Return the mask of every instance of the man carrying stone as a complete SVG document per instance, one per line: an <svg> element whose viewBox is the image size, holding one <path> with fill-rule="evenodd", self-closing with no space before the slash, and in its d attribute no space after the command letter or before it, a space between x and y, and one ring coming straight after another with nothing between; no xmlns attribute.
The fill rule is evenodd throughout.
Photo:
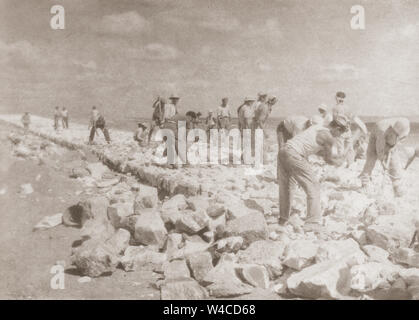
<svg viewBox="0 0 419 320"><path fill-rule="evenodd" d="M348 130L348 120L343 116L339 116L326 127L319 125L314 125L289 140L279 149L278 156L278 168L279 199L280 213L279 224L282 225L286 224L290 216L292 202L296 184L297 183L302 187L307 196L307 215L305 227L306 231L320 229L322 215L320 204L320 184L316 177L308 158L311 155L321 152L325 160L331 164L335 164L342 160L345 151L342 147L341 143L338 138Z"/></svg>
<svg viewBox="0 0 419 320"><path fill-rule="evenodd" d="M403 195L402 185L401 182L403 165L401 159L401 151L400 142L407 137L410 131L410 123L408 119L404 118L391 118L378 121L376 124L370 135L367 152L367 158L362 172L360 175L362 186L365 191L368 191L370 185L371 175L377 160L380 161L385 171L390 177L393 187L394 194L397 198Z"/></svg>

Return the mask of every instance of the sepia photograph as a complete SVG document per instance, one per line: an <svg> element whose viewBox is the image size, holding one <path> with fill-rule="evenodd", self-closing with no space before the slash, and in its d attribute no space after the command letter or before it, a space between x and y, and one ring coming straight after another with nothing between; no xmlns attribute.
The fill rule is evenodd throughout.
<svg viewBox="0 0 419 320"><path fill-rule="evenodd" d="M262 309L256 300L419 300L419 68L419 0L0 0L0 300L170 300L154 307L161 316L260 316ZM207 301L202 308L192 305L196 301Z"/></svg>

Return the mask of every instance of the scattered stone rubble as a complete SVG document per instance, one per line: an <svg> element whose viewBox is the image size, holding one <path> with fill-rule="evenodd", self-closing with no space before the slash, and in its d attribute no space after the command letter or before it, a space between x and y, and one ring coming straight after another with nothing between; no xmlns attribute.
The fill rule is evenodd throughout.
<svg viewBox="0 0 419 320"><path fill-rule="evenodd" d="M419 299L419 246L409 247L416 228L418 199L408 194L405 199L394 199L387 190L373 197L360 193L356 187L356 175L363 163L356 162L351 168L332 168L324 164L315 166L321 181L325 233L303 232L302 226L306 208L302 191L298 189L289 225L278 227L278 190L273 175L275 163L267 168L264 173L254 176L244 174L241 168L226 168L222 166L207 169L191 168L175 171L146 165L142 159L139 167L125 152L103 151L103 162L126 175L117 174L100 163L83 164L70 170L72 177L79 179L89 188L97 188L94 194L83 194L82 203L87 212L80 221L80 245L73 249L71 259L81 276L98 277L112 273L118 268L128 271L152 270L162 276L156 285L161 290L161 299L198 299L235 297L268 290L283 298L296 297L311 299L343 299L388 298ZM65 141L68 137L56 136L40 127L35 127L40 135L56 142ZM195 193L179 177L194 180ZM31 152L20 146L16 155L27 157ZM11 136L13 145L22 144L18 136Z"/></svg>

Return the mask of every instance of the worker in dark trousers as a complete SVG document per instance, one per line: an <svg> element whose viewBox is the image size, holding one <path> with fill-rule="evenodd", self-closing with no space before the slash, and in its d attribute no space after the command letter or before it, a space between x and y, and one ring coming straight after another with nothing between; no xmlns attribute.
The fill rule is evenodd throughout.
<svg viewBox="0 0 419 320"><path fill-rule="evenodd" d="M101 129L103 133L108 144L111 142L108 130L106 127L106 123L105 119L102 115L98 114L96 108L94 107L93 111L92 109L91 127L90 131L89 144L92 144L94 139L95 134L97 129Z"/></svg>

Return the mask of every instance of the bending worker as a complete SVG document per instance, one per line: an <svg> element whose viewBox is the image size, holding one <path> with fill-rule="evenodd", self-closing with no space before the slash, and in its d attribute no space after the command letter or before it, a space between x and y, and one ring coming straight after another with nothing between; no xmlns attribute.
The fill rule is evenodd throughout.
<svg viewBox="0 0 419 320"><path fill-rule="evenodd" d="M377 122L370 136L367 152L367 158L362 172L360 176L364 190L368 189L371 178L371 174L375 166L377 159L380 161L384 169L389 175L392 181L395 196L400 197L403 193L401 185L401 176L403 167L400 155L401 151L399 144L403 139L407 137L410 131L410 123L408 119L404 118L389 118Z"/></svg>
<svg viewBox="0 0 419 320"><path fill-rule="evenodd" d="M307 218L304 228L307 229L319 227L321 222L320 190L320 186L311 165L308 160L308 156L322 152L324 159L329 163L333 164L344 158L345 152L341 142L342 141L337 138L349 130L349 123L345 116L338 116L326 127L319 125L314 125L287 141L283 147L281 147L278 153L278 165L279 199L280 213L279 224L284 225L290 217L291 205L296 182L302 187L307 196Z"/></svg>

